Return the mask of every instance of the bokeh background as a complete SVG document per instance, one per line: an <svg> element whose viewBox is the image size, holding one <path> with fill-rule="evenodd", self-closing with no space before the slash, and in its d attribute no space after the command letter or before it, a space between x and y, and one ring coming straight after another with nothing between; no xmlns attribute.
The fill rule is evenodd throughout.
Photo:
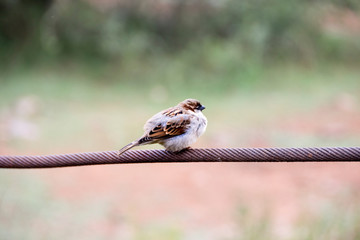
<svg viewBox="0 0 360 240"><path fill-rule="evenodd" d="M186 98L197 98L207 107L204 112L209 122L207 131L193 147L286 147L359 146L360 135L360 2L356 0L303 1L299 0L132 0L0 0L0 155L18 154L31 155L116 150L141 135L143 123L156 112L176 104ZM360 164L343 163L217 163L117 165L35 170L0 170L0 239L151 239L189 240L288 239L360 239ZM141 148L162 148L156 145Z"/></svg>

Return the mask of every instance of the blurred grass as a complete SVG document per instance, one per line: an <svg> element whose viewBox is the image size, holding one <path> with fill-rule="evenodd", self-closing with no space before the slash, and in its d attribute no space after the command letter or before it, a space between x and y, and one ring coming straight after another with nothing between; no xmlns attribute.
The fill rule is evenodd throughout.
<svg viewBox="0 0 360 240"><path fill-rule="evenodd" d="M303 213L292 228L291 232L284 235L279 227L275 228L270 216L264 212L259 213L248 207L240 204L238 209L234 211L235 230L232 237L217 238L209 236L211 230L202 233L200 229L189 231L176 227L171 222L155 222L147 226L140 225L129 218L116 215L120 213L112 209L113 203L110 197L104 196L95 200L89 199L85 202L73 202L54 198L49 188L45 182L34 176L33 172L2 170L0 177L0 238L4 240L22 239L26 240L39 239L47 239L51 240L62 239L131 239L138 240L167 239L171 240L188 239L224 239L228 240L253 239L261 240L282 239L290 240L305 239L311 240L326 239L340 239L357 240L360 235L360 219L359 215L360 205L352 200L355 193L348 193L321 201L317 201L315 205L303 205Z"/></svg>
<svg viewBox="0 0 360 240"><path fill-rule="evenodd" d="M244 239L249 239L253 240L258 239L286 239L290 240L305 239L309 240L326 239L345 239L354 240L359 238L360 234L360 227L359 229L360 218L358 214L360 209L358 204L353 202L348 202L348 196L342 196L336 199L328 200L317 204L317 207L310 211L311 207L307 206L308 208L293 227L291 233L281 233L282 229L275 229L271 220L268 215L265 214L258 216L242 205L238 211L237 221L238 225L236 229L238 230L234 237L229 239L239 240Z"/></svg>
<svg viewBox="0 0 360 240"><path fill-rule="evenodd" d="M112 213L108 206L108 199L99 197L93 200L89 199L85 202L79 203L57 199L53 197L49 187L40 177L36 177L33 172L25 172L9 170L2 170L0 176L0 238L5 240L22 239L32 240L39 239L107 239L108 230L107 227L120 221L120 217ZM111 239L117 239L116 237Z"/></svg>
<svg viewBox="0 0 360 240"><path fill-rule="evenodd" d="M294 146L357 145L357 134L330 138L318 135L293 133L281 128L282 120L310 114L319 109L333 105L344 95L351 95L354 106L358 105L360 84L358 80L359 69L343 65L325 64L315 68L289 64L236 68L216 71L216 65L224 66L232 61L225 57L224 61L204 66L200 66L188 61L164 59L134 63L120 69L101 67L87 70L83 67L71 67L64 70L59 67L47 67L25 70L1 75L0 108L10 112L15 108L16 102L24 96L32 96L36 99L39 111L32 119L39 127L40 137L32 142L17 140L9 142L18 150L28 152L48 153L67 150L72 151L115 149L141 135L143 122L156 112L176 104L183 99L191 97L200 99L207 107L205 113L209 120L208 132L203 137L202 145L225 147L249 146L249 138L266 137L265 146ZM69 139L78 143L76 147L69 143ZM266 135L260 133L262 130Z"/></svg>

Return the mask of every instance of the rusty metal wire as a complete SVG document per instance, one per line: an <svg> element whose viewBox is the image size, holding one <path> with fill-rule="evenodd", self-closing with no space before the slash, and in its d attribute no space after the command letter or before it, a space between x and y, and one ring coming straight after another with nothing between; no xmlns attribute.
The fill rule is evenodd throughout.
<svg viewBox="0 0 360 240"><path fill-rule="evenodd" d="M360 161L360 147L327 147L325 148L221 148L199 149L192 149L177 153L172 153L162 150L143 150L127 151L118 158L117 151L95 152L55 155L37 156L0 156L0 168L47 168L64 167L90 165L128 163L190 162L315 162L338 161Z"/></svg>

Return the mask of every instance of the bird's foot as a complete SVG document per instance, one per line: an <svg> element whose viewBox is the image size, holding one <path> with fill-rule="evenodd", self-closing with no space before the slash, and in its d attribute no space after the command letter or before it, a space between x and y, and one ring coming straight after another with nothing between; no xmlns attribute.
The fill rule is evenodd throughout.
<svg viewBox="0 0 360 240"><path fill-rule="evenodd" d="M171 151L173 152L166 150L166 151L173 154L179 154L187 151L193 148L189 147L187 147L183 149L178 151Z"/></svg>

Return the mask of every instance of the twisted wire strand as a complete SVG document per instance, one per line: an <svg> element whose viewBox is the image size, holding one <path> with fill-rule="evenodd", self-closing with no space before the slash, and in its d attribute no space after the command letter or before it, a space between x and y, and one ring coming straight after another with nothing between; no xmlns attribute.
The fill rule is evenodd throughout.
<svg viewBox="0 0 360 240"><path fill-rule="evenodd" d="M360 161L360 147L326 147L322 148L215 148L191 149L178 153L172 153L162 150L138 150L128 151L119 156L117 155L117 151L93 152L55 155L35 156L0 156L0 168L51 168L89 165L129 163L191 162L306 162L349 161Z"/></svg>

